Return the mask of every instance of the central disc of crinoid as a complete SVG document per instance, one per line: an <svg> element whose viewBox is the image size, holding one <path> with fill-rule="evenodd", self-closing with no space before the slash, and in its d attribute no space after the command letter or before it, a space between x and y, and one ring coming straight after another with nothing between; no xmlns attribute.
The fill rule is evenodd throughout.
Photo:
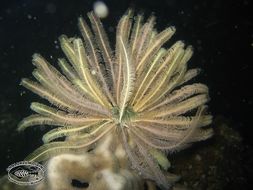
<svg viewBox="0 0 253 190"><path fill-rule="evenodd" d="M132 120L135 115L136 117L136 111L135 113L131 107L126 107L124 110L123 115L120 121L120 115L119 108L117 107L113 107L112 112L113 117L117 123L122 124L128 122Z"/></svg>

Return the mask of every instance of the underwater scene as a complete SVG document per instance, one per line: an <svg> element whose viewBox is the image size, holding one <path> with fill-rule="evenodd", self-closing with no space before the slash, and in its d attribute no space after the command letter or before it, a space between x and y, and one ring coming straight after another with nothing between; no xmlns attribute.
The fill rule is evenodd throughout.
<svg viewBox="0 0 253 190"><path fill-rule="evenodd" d="M0 7L0 74L1 80L0 105L0 190L238 190L252 190L253 186L251 181L253 174L253 158L251 120L253 99L251 79L252 74L253 24L251 16L252 4L250 0L227 1L213 0L162 0L156 1L146 0L42 0L3 0Z"/></svg>

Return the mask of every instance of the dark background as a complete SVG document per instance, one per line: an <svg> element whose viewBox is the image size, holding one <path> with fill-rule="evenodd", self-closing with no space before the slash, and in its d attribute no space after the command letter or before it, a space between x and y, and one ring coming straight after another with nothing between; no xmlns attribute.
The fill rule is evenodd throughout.
<svg viewBox="0 0 253 190"><path fill-rule="evenodd" d="M195 53L188 67L199 67L204 70L196 80L206 83L210 88L210 109L214 116L222 115L230 121L232 127L241 133L245 144L251 144L252 132L252 106L253 102L251 77L252 73L253 39L252 22L250 13L252 9L251 0L226 1L218 0L141 0L137 1L117 0L105 1L109 8L109 16L103 22L106 29L111 31L109 35L113 43L115 27L120 17L129 6L135 7L136 12L143 11L146 17L153 11L157 17L157 28L161 30L170 25L176 26L177 32L171 41L184 40L186 44L192 44L195 48ZM73 36L80 34L77 28L77 17L81 15L85 16L88 11L92 10L94 1L82 0L10 0L0 2L0 103L0 162L1 173L10 164L23 159L29 153L41 144L41 131L38 135L32 130L19 134L15 130L17 123L24 117L30 114L29 105L32 100L40 100L37 96L19 86L20 78L25 77L31 77L32 68L31 57L34 52L42 53L53 65L58 56L64 56L58 46L58 37L62 34Z"/></svg>

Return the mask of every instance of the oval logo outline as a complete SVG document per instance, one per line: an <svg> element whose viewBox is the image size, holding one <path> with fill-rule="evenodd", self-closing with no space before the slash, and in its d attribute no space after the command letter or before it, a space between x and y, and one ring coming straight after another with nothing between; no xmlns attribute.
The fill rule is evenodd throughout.
<svg viewBox="0 0 253 190"><path fill-rule="evenodd" d="M33 185L37 184L43 180L45 175L45 171L44 166L40 164L35 162L25 161L21 161L10 165L7 169L6 169L8 173L8 180L18 185Z"/></svg>

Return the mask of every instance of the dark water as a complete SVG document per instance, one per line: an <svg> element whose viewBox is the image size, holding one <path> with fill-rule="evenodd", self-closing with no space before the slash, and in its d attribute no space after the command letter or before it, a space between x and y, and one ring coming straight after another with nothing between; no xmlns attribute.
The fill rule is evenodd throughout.
<svg viewBox="0 0 253 190"><path fill-rule="evenodd" d="M188 44L192 44L195 48L195 53L190 63L190 67L199 67L204 70L197 80L206 83L210 88L210 110L215 116L222 115L231 121L232 125L242 136L245 144L252 144L252 126L251 122L253 110L252 85L252 77L253 33L253 24L250 13L252 9L252 2L248 0L229 1L213 0L145 0L140 1L110 0L105 1L109 8L109 16L103 22L106 29L112 31L109 35L113 43L115 27L120 17L129 6L133 6L137 12L142 10L147 17L153 11L157 17L157 28L161 30L166 26L175 25L178 31L171 41L183 40ZM21 134L16 133L15 126L22 118L30 114L29 105L32 100L38 100L38 97L19 86L20 78L25 77L31 77L32 68L31 57L34 52L42 53L52 64L59 56L63 56L57 41L59 35L64 34L71 36L79 35L77 27L77 16L84 15L92 9L93 1L83 0L72 1L68 0L10 0L8 1L1 1L0 12L0 102L1 129L0 140L0 168L2 173L9 164L22 159L30 152L41 143L41 133L38 128L36 135L32 130Z"/></svg>

